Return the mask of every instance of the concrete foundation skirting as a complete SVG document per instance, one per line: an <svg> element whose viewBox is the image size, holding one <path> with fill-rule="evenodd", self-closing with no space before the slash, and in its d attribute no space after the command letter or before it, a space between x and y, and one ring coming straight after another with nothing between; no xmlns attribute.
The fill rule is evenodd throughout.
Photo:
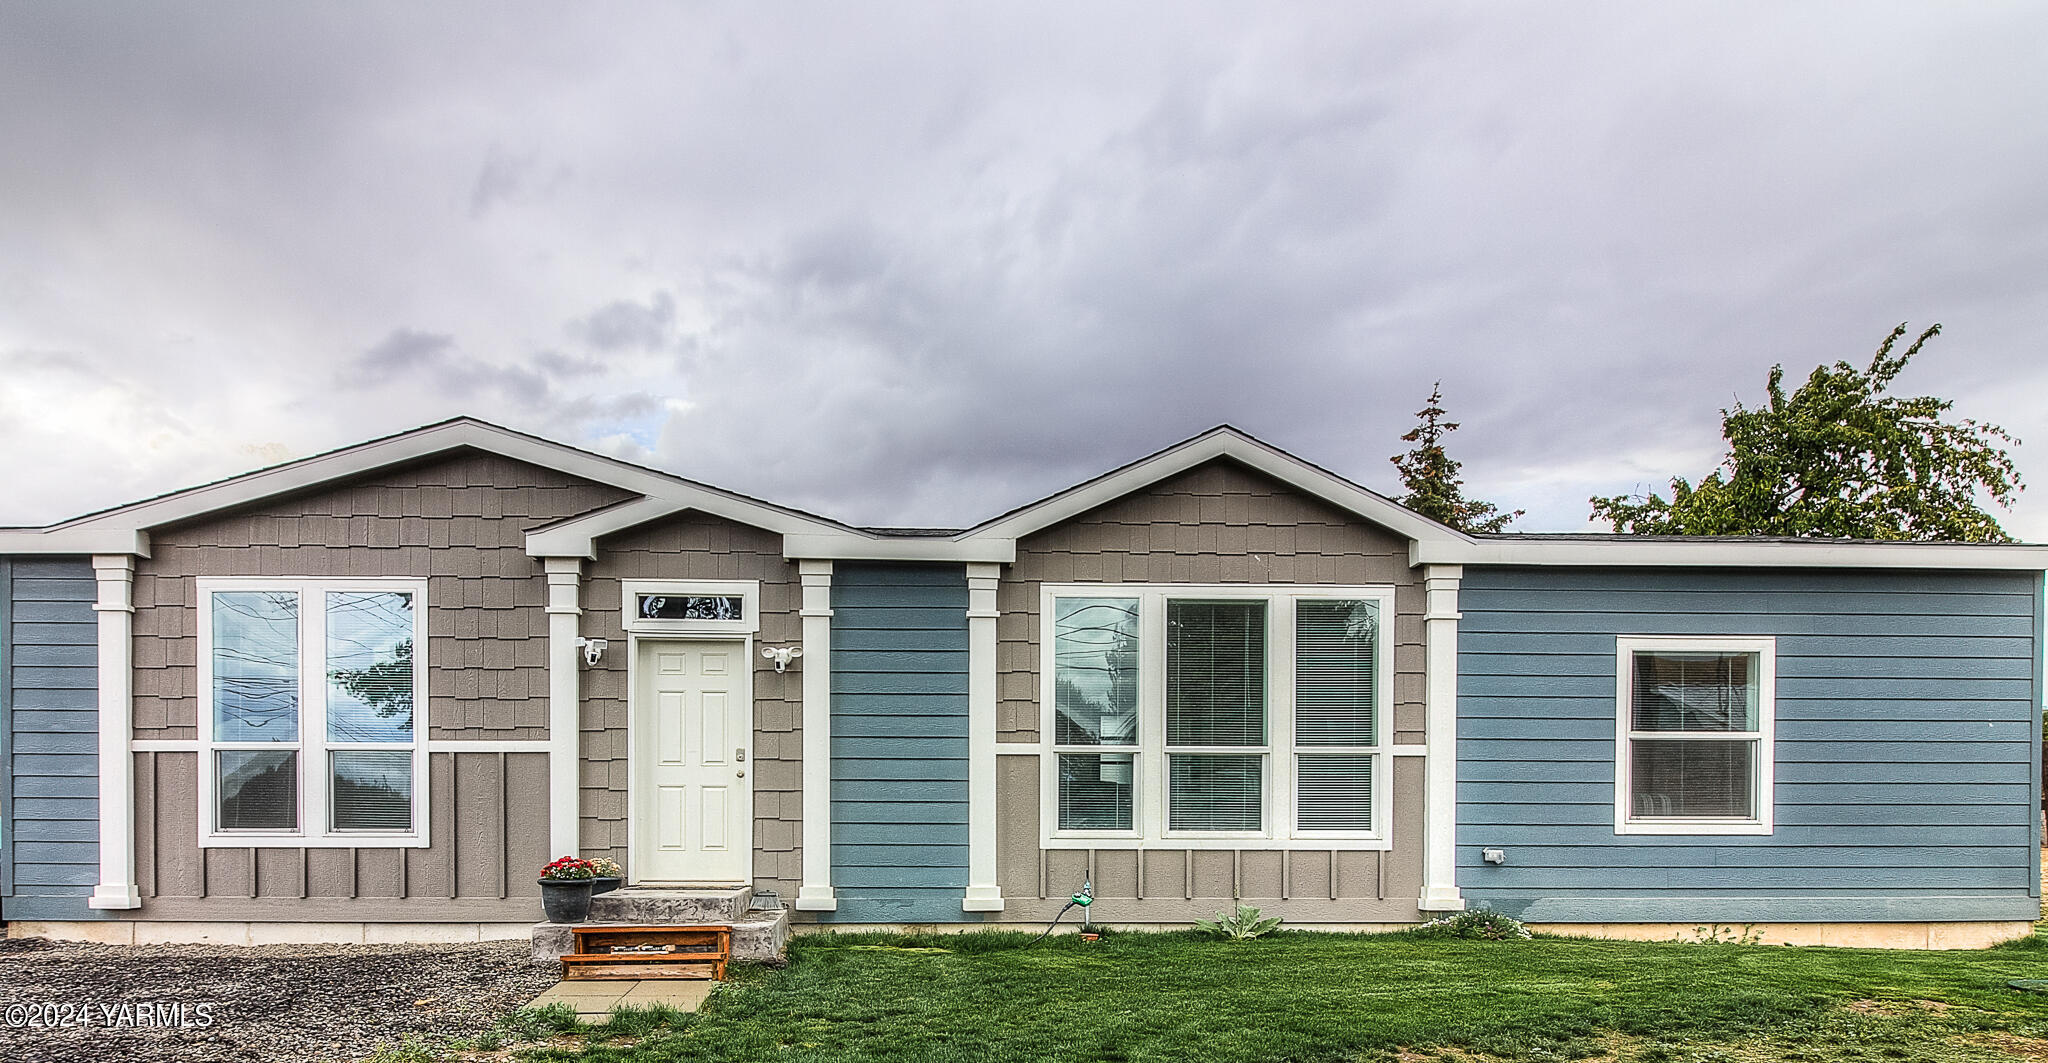
<svg viewBox="0 0 2048 1063"><path fill-rule="evenodd" d="M804 922L791 924L791 934L875 932L914 934L949 934L985 931L1001 931L1038 933L1046 929L1044 922L903 923ZM1409 922L1397 923L1289 923L1283 929L1348 933L1386 933L1412 929L1418 924ZM1091 924L1093 929L1120 932L1157 932L1189 929L1192 924L1151 924L1107 923L1098 921ZM1053 933L1060 934L1080 931L1081 923L1070 915Z"/></svg>
<svg viewBox="0 0 2048 1063"><path fill-rule="evenodd" d="M528 939L531 924L517 923L231 922L190 922L107 920L103 921L11 921L6 925L9 938L39 937L54 940L124 945L188 944L240 945L244 946L294 944L453 944Z"/></svg>
<svg viewBox="0 0 2048 1063"><path fill-rule="evenodd" d="M1876 922L1713 924L1687 923L1527 923L1532 932L1615 940L1696 942L1717 934L1720 940L1746 939L1760 944L1922 950L1980 949L2028 936L2034 930L2030 922Z"/></svg>

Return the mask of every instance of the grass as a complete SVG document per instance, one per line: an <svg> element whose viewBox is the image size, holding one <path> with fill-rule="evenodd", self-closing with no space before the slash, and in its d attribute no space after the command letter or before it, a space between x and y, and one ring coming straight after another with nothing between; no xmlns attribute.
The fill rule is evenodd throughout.
<svg viewBox="0 0 2048 1063"><path fill-rule="evenodd" d="M1610 1060L1619 1063L1748 1063L1766 1060L1961 1063L2006 1059L2048 1060L2048 995L2008 989L2008 980L2048 977L2048 936L1982 952L1945 953L1551 939L1499 942L1282 932L1252 941L1216 941L1189 933L1111 934L1090 945L1065 936L1032 947L1021 933L978 933L953 936L815 935L797 938L786 970L744 969L696 1015L615 1015L609 1023L512 1050L520 1061L599 1063L766 1060L913 1063L1032 1061L1337 1061ZM552 1024L527 1018L536 1035Z"/></svg>

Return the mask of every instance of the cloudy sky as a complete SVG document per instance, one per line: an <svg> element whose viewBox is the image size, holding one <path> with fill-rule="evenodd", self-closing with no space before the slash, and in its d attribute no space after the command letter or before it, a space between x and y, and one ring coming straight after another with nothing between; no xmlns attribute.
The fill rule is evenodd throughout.
<svg viewBox="0 0 2048 1063"><path fill-rule="evenodd" d="M861 523L970 523L1225 421L1386 492L1399 439L1437 379L1463 428L1450 439L1475 494L1529 511L1526 530L1588 528L1587 499L1705 473L1720 455L1718 408L1761 398L1768 367L1858 361L1899 321L1946 328L1900 383L2014 431L2023 472L2048 478L2048 127L2044 5L1088 4L48 4L0 7L0 524L37 523L464 413ZM2006 520L2023 538L2048 540L2048 488L2036 488Z"/></svg>

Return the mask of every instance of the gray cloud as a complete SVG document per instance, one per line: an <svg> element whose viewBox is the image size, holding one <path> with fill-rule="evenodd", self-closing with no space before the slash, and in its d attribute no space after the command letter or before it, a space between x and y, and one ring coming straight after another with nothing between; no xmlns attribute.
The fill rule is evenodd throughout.
<svg viewBox="0 0 2048 1063"><path fill-rule="evenodd" d="M857 521L970 522L1226 420L1382 490L1413 414L1438 378L1463 429L1451 439L1475 492L1530 511L1530 528L1582 527L1587 498L1705 472L1719 454L1718 408L1760 398L1767 368L1862 358L1897 320L1948 326L1900 386L1955 397L1959 411L2045 441L2048 206L2037 192L2048 136L2020 102L2048 97L2048 72L2033 53L2048 13L2026 8L1431 7L1025 6L857 11L633 4L580 13L523 3L340 12L247 3L198 19L157 7L18 6L0 40L0 156L0 350L72 351L91 373L11 372L0 382L0 449L33 455L0 521L41 520L249 465L245 446L307 452L466 412ZM85 401L119 404L138 431L119 446L79 445ZM2048 504L2035 493L2011 526L2048 539Z"/></svg>
<svg viewBox="0 0 2048 1063"><path fill-rule="evenodd" d="M628 349L659 350L672 342L675 323L675 300L665 291L656 293L645 303L628 300L617 300L597 309L582 319L570 323L567 332L603 353Z"/></svg>

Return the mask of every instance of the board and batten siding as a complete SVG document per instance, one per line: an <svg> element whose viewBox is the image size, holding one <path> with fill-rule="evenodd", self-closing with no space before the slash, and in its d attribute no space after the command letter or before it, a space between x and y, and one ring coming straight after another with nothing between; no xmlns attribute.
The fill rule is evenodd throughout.
<svg viewBox="0 0 2048 1063"><path fill-rule="evenodd" d="M541 564L524 550L528 530L632 497L616 488L501 456L461 450L151 531L152 557L138 559L135 578L135 738L171 742L196 739L205 699L198 687L198 579L205 577L416 577L427 582L426 689L419 734L429 740L536 742L547 738L548 704L546 584ZM201 848L198 844L198 752L159 748L135 752L136 860L142 919L304 921L525 921L538 912L536 871L547 862L548 776L545 752L436 751L429 756L430 848Z"/></svg>
<svg viewBox="0 0 2048 1063"><path fill-rule="evenodd" d="M1732 922L2032 920L2038 915L2042 577L2037 573L1877 571L1466 568L1461 592L1458 877L1468 902L1540 922ZM1776 638L1775 824L1769 836L1620 836L1614 830L1618 635L1771 636ZM1506 849L1505 865L1484 864L1483 848Z"/></svg>
<svg viewBox="0 0 2048 1063"><path fill-rule="evenodd" d="M871 923L970 921L962 906L968 875L968 588L963 565L839 563L832 583L831 782L833 821L832 876L838 899L837 911L819 914L824 921Z"/></svg>
<svg viewBox="0 0 2048 1063"><path fill-rule="evenodd" d="M1394 587L1395 614L1387 625L1394 676L1393 728L1395 744L1420 744L1426 739L1422 576L1408 561L1409 540L1241 465L1219 459L1163 480L1019 540L1015 562L1004 570L998 589L998 748L1036 745L1040 738L1040 589L1046 583L1378 585ZM1380 924L1420 920L1423 775L1421 758L1390 757L1391 851L1320 850L1311 842L1247 842L1243 849L1118 848L1046 849L1041 846L1040 762L1038 755L1009 753L997 761L998 878L1005 898L1005 921L1047 921L1085 881L1095 885L1095 916L1103 921L1181 923L1214 916L1237 897L1299 924Z"/></svg>
<svg viewBox="0 0 2048 1063"><path fill-rule="evenodd" d="M0 806L0 917L8 919L69 920L105 918L85 905L97 879L97 732L95 579L88 558L0 557L0 721Z"/></svg>

